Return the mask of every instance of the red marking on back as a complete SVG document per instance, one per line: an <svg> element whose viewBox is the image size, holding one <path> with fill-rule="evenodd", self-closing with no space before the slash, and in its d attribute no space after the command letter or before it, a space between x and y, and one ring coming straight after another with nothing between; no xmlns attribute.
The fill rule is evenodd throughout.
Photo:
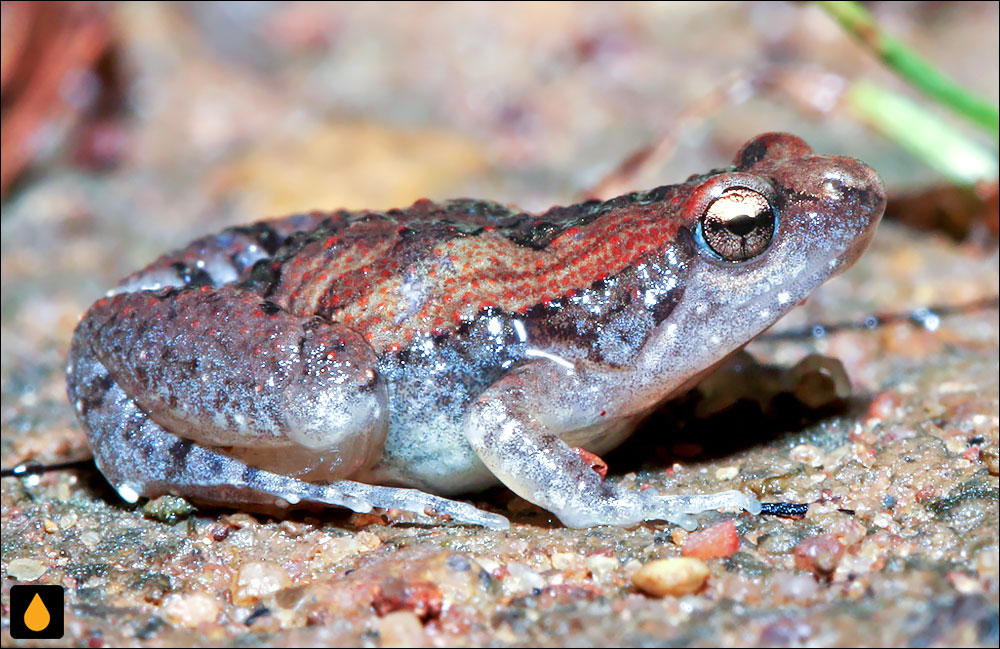
<svg viewBox="0 0 1000 649"><path fill-rule="evenodd" d="M431 249L406 257L393 256L395 248L402 240L399 234L411 226L418 234L422 223L446 213L446 207L423 200L397 217L407 221L376 220L355 222L336 235L303 247L293 262L295 273L286 268L272 299L294 313L320 313L362 332L378 352L431 333L440 333L474 318L482 310L492 308L522 314L536 304L551 304L621 272L652 251L665 249L673 240L680 224L664 204L634 205L610 211L585 226L575 226L558 235L542 251L516 244L486 225L478 236L457 237L432 243Z"/></svg>

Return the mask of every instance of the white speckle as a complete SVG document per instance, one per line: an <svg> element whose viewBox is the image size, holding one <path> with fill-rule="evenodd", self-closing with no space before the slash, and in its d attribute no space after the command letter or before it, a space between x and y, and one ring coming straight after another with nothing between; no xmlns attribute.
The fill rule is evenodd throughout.
<svg viewBox="0 0 1000 649"><path fill-rule="evenodd" d="M923 325L927 330L932 332L937 330L940 326L940 318L935 314L928 314L923 320Z"/></svg>
<svg viewBox="0 0 1000 649"><path fill-rule="evenodd" d="M495 317L489 319L487 324L487 328L488 332L492 335L497 335L501 333L502 329L502 324L499 318Z"/></svg>
<svg viewBox="0 0 1000 649"><path fill-rule="evenodd" d="M761 309L759 313L759 314L762 319L766 319L770 317L770 313L769 309Z"/></svg>
<svg viewBox="0 0 1000 649"><path fill-rule="evenodd" d="M824 183L823 188L824 194L831 199L835 200L839 200L843 198L843 191L839 188L843 185L843 181L835 175L828 175Z"/></svg>
<svg viewBox="0 0 1000 649"><path fill-rule="evenodd" d="M282 498L286 501L291 505L295 505L299 503L301 499L298 495L292 494L283 494Z"/></svg>
<svg viewBox="0 0 1000 649"><path fill-rule="evenodd" d="M699 304L695 306L695 311L697 315L704 315L706 312L708 307L704 304Z"/></svg>
<svg viewBox="0 0 1000 649"><path fill-rule="evenodd" d="M76 410L79 412L83 412L83 403L82 399L78 399L75 403Z"/></svg>
<svg viewBox="0 0 1000 649"><path fill-rule="evenodd" d="M644 295L644 303L646 307L651 307L655 306L657 299L656 293L651 290L647 290Z"/></svg>
<svg viewBox="0 0 1000 649"><path fill-rule="evenodd" d="M251 253L256 253L259 249L259 247L255 244L250 244L252 245L248 246L247 251Z"/></svg>
<svg viewBox="0 0 1000 649"><path fill-rule="evenodd" d="M196 266L200 269L204 269L205 267L205 262L203 259L199 259L196 263Z"/></svg>
<svg viewBox="0 0 1000 649"><path fill-rule="evenodd" d="M790 294L786 291L781 291L777 296L777 300L779 305L783 305L788 303L791 298Z"/></svg>
<svg viewBox="0 0 1000 649"><path fill-rule="evenodd" d="M126 483L116 486L116 491L122 499L131 504L137 503L140 495L133 487Z"/></svg>
<svg viewBox="0 0 1000 649"><path fill-rule="evenodd" d="M276 382L274 377L272 374L267 380L266 385L269 387L274 387Z"/></svg>
<svg viewBox="0 0 1000 649"><path fill-rule="evenodd" d="M714 345L718 345L721 341L721 338L717 335L712 335L710 338L710 342Z"/></svg>
<svg viewBox="0 0 1000 649"><path fill-rule="evenodd" d="M509 419L502 422L499 439L502 441L511 439L519 429L517 423Z"/></svg>
<svg viewBox="0 0 1000 649"><path fill-rule="evenodd" d="M514 319L513 324L514 328L520 342L525 342L527 339L527 334L522 321Z"/></svg>
<svg viewBox="0 0 1000 649"><path fill-rule="evenodd" d="M573 370L575 366L573 363L556 355L541 350L533 349L529 349L525 351L527 357L540 357L548 359L567 369Z"/></svg>
<svg viewBox="0 0 1000 649"><path fill-rule="evenodd" d="M37 474L32 474L25 479L26 484L30 487L36 486L40 484L41 476Z"/></svg>

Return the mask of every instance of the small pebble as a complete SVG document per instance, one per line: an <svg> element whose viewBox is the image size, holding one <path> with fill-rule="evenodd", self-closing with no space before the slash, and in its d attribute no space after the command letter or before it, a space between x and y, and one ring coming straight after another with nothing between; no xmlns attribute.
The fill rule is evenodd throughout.
<svg viewBox="0 0 1000 649"><path fill-rule="evenodd" d="M35 581L45 573L47 569L43 563L34 559L17 559L9 562L7 572L9 576L18 581Z"/></svg>
<svg viewBox="0 0 1000 649"><path fill-rule="evenodd" d="M580 554L573 552L556 552L551 555L551 562L554 569L559 570L566 570L580 566L583 562L583 558Z"/></svg>
<svg viewBox="0 0 1000 649"><path fill-rule="evenodd" d="M284 568L276 563L264 561L257 561L244 564L236 575L231 587L231 591L234 603L241 605L248 605L267 595L291 586L292 582Z"/></svg>
<svg viewBox="0 0 1000 649"><path fill-rule="evenodd" d="M795 546L793 554L796 567L820 575L829 575L835 571L844 553L844 547L833 534L822 534L804 539Z"/></svg>
<svg viewBox="0 0 1000 649"><path fill-rule="evenodd" d="M621 562L616 558L598 554L587 557L585 562L587 567L594 579L600 582L605 580L619 568Z"/></svg>
<svg viewBox="0 0 1000 649"><path fill-rule="evenodd" d="M794 460L808 465L814 467L818 467L823 464L824 452L819 448L813 445L807 444L800 444L793 448L789 453L789 457Z"/></svg>
<svg viewBox="0 0 1000 649"><path fill-rule="evenodd" d="M172 524L188 516L196 510L194 506L186 500L175 496L165 495L150 501L143 506L143 511L149 516L154 519L165 523Z"/></svg>
<svg viewBox="0 0 1000 649"><path fill-rule="evenodd" d="M164 601L163 610L165 618L172 624L186 628L193 628L205 623L215 622L220 612L220 605L216 598L204 592L197 592L188 594L171 594Z"/></svg>
<svg viewBox="0 0 1000 649"><path fill-rule="evenodd" d="M728 466L717 469L715 475L718 480L730 480L734 478L738 475L739 471L738 467L732 466Z"/></svg>
<svg viewBox="0 0 1000 649"><path fill-rule="evenodd" d="M983 589L979 582L974 577L958 571L951 571L946 575L949 581L958 592L964 595L971 595L981 593Z"/></svg>
<svg viewBox="0 0 1000 649"><path fill-rule="evenodd" d="M700 559L723 558L728 557L739 550L739 539L734 522L729 520L717 523L707 528L690 533L684 537L681 552L686 557Z"/></svg>
<svg viewBox="0 0 1000 649"><path fill-rule="evenodd" d="M547 582L541 575L525 565L517 563L512 563L507 565L508 574L504 581L504 586L509 592L516 593L534 590L544 588Z"/></svg>
<svg viewBox="0 0 1000 649"><path fill-rule="evenodd" d="M659 560L655 560L645 565L632 577L632 581L636 588L654 597L679 596L690 594L696 592L703 586L709 575L709 569L703 561L697 559L682 557Z"/></svg>
<svg viewBox="0 0 1000 649"><path fill-rule="evenodd" d="M382 647L426 647L427 643L422 624L417 616L409 610L399 610L387 614L378 620L378 628Z"/></svg>
<svg viewBox="0 0 1000 649"><path fill-rule="evenodd" d="M93 530L84 532L80 536L80 542L89 549L95 548L101 542L101 535Z"/></svg>

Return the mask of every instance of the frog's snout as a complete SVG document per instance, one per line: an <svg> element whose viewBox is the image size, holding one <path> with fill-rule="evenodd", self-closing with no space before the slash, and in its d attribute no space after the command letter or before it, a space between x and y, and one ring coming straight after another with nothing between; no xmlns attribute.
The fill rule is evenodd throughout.
<svg viewBox="0 0 1000 649"><path fill-rule="evenodd" d="M846 220L844 224L849 245L844 257L847 262L843 267L849 266L868 246L885 209L886 201L886 192L883 182L877 172L870 166L854 158L843 156L838 156L835 163L825 177L824 192L830 199L840 204L839 214Z"/></svg>
<svg viewBox="0 0 1000 649"><path fill-rule="evenodd" d="M866 208L873 225L877 223L885 209L886 195L884 184L877 172L867 164L851 157L841 156L839 159L840 165L837 173L838 179L845 187L849 188L851 196L847 197L857 202L861 207Z"/></svg>

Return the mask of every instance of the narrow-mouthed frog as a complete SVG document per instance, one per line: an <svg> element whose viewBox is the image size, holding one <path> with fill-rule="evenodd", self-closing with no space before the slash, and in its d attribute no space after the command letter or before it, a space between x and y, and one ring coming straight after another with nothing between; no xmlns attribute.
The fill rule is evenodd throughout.
<svg viewBox="0 0 1000 649"><path fill-rule="evenodd" d="M256 507L315 502L365 511L377 507L446 514L457 520L504 529L507 519L443 497L483 488L498 481L575 527L662 519L693 528L692 513L725 506L760 511L756 499L736 491L702 495L673 495L626 489L602 478L588 460L615 447L662 401L688 386L771 324L831 276L850 266L868 245L883 210L886 195L873 169L849 157L816 155L799 137L771 133L744 144L731 167L690 178L686 183L529 214L483 200L419 201L407 209L303 214L226 230L161 258L123 281L84 315L74 334L68 366L68 394L104 475L127 501L169 493L204 502Z"/></svg>

